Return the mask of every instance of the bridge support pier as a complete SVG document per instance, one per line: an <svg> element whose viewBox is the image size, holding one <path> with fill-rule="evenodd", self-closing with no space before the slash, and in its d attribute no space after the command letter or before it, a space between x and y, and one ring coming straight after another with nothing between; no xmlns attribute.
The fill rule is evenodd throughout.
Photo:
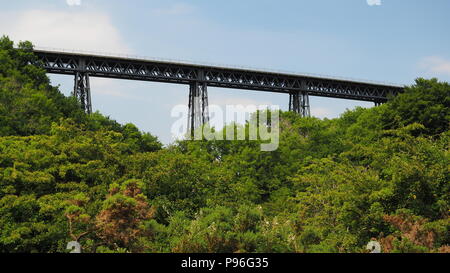
<svg viewBox="0 0 450 273"><path fill-rule="evenodd" d="M77 72L75 75L73 96L77 98L80 103L82 108L86 113L91 114L92 112L91 96L90 87L89 74L85 72Z"/></svg>
<svg viewBox="0 0 450 273"><path fill-rule="evenodd" d="M190 133L191 137L194 137L194 131L199 127L209 122L208 101L207 84L200 82L195 82L190 84L189 99L188 129Z"/></svg>
<svg viewBox="0 0 450 273"><path fill-rule="evenodd" d="M310 109L309 96L307 92L306 91L302 91L300 92L296 92L290 93L289 106L289 111L295 112L303 117L310 117L311 115Z"/></svg>

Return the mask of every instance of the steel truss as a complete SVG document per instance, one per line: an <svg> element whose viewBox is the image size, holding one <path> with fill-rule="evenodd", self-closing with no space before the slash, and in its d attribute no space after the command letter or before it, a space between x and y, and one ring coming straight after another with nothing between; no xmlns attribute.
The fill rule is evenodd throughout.
<svg viewBox="0 0 450 273"><path fill-rule="evenodd" d="M190 85L191 120L189 126L200 126L208 114L203 105L207 105L207 86L283 93L290 94L290 109L304 116L309 116L309 96L319 96L366 101L370 101L379 104L387 101L389 94L394 96L403 91L403 87L387 85L301 75L277 73L242 69L149 60L133 59L71 53L34 50L38 57L40 65L49 73L75 75L79 73L89 76L182 84ZM201 101L200 106L196 108L197 101ZM85 100L85 105L90 105L90 101ZM89 93L89 87L87 92L85 98Z"/></svg>

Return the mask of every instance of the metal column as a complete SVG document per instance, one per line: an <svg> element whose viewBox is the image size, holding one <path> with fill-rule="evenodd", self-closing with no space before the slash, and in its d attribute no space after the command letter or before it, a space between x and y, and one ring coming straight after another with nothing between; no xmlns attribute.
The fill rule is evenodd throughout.
<svg viewBox="0 0 450 273"><path fill-rule="evenodd" d="M90 85L89 75L86 70L86 59L79 59L78 63L77 72L75 73L74 88L72 95L77 98L80 103L82 108L86 113L91 114L92 112Z"/></svg>
<svg viewBox="0 0 450 273"><path fill-rule="evenodd" d="M307 92L302 92L301 95L301 115L304 117L310 117L311 115L310 107L309 96Z"/></svg>
<svg viewBox="0 0 450 273"><path fill-rule="evenodd" d="M289 111L291 111L300 114L300 97L298 92L292 92L294 93L290 93L289 100Z"/></svg>
<svg viewBox="0 0 450 273"><path fill-rule="evenodd" d="M189 101L188 129L190 133L191 137L194 137L194 131L199 127L209 122L208 102L207 83L195 82L190 84Z"/></svg>
<svg viewBox="0 0 450 273"><path fill-rule="evenodd" d="M82 108L86 113L91 114L92 112L91 95L90 91L90 87L89 74L85 72L77 72L75 75L75 80L74 87L73 96L77 98L80 103Z"/></svg>
<svg viewBox="0 0 450 273"><path fill-rule="evenodd" d="M310 117L311 115L310 109L309 96L307 92L305 91L301 91L303 92L292 92L290 93L289 106L289 111L292 111L302 116L303 117Z"/></svg>

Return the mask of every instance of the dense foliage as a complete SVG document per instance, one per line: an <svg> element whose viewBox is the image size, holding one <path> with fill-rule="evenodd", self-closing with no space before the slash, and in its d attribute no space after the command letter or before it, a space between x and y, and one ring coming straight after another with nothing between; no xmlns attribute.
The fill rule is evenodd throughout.
<svg viewBox="0 0 450 273"><path fill-rule="evenodd" d="M20 43L17 50L7 37L0 38L0 252L65 252L67 243L73 240L80 241L84 252L365 252L365 245L374 237L382 243L384 252L450 252L450 198L449 159L450 85L436 80L418 79L416 83L384 105L369 109L358 108L335 119L302 118L292 113L281 113L280 148L273 152L261 152L259 143L254 141L181 141L164 148L151 134L141 133L133 124L121 125L98 113L87 115L80 111L76 100L63 96L56 87L52 87L43 70L31 64L35 61L30 43Z"/></svg>

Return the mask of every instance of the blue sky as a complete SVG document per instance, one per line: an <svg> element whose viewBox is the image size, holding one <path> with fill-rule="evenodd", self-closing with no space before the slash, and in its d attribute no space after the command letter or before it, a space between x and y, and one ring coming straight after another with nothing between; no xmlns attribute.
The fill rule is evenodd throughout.
<svg viewBox="0 0 450 273"><path fill-rule="evenodd" d="M3 1L0 13L0 34L6 34L15 40L31 40L38 46L81 50L85 50L194 61L320 74L403 84L410 84L418 77L437 77L442 80L450 81L450 0L368 0L381 5L369 5L367 0L294 0L290 1L248 0L200 0L196 1L146 0L121 1L107 0L37 0ZM188 88L180 85L101 79L93 79L91 84L94 110L98 110L122 123L129 122L135 123L140 129L156 134L165 144L171 141L170 128L176 119L170 116L171 109L178 104L187 104ZM209 88L210 104L275 104L287 109L288 99L286 95L213 88ZM357 106L372 107L371 103L311 97L312 115L331 118L339 116L347 108L351 109ZM73 78L66 76L51 76L52 82L61 85L61 90L66 94L70 94Z"/></svg>

